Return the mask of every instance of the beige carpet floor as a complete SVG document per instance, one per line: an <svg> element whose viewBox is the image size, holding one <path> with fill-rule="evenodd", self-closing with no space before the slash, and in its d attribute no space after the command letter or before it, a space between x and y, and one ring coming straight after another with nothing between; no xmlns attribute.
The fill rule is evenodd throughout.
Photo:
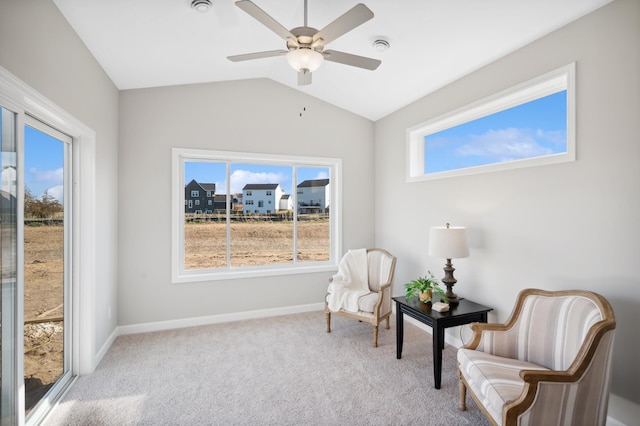
<svg viewBox="0 0 640 426"><path fill-rule="evenodd" d="M434 389L431 335L406 322L403 359L396 359L395 324L388 330L381 327L378 348L372 348L372 326L351 319L334 316L331 333L326 333L324 312L313 312L261 319L118 337L94 373L79 378L45 422L45 426L72 425L445 425L489 425L471 399L467 398L468 411L458 411L458 383L455 373L455 348L447 346L445 350L441 390Z"/></svg>

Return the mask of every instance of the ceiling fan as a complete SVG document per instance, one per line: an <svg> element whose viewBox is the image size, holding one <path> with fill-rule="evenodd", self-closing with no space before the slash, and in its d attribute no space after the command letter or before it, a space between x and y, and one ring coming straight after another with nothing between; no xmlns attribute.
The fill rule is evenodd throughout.
<svg viewBox="0 0 640 426"><path fill-rule="evenodd" d="M306 85L311 84L311 73L317 69L325 60L370 70L374 70L381 64L380 60L365 57L333 50L323 50L327 44L374 17L373 12L361 2L320 30L307 26L307 0L304 1L304 26L288 30L256 5L251 0L240 0L234 4L260 22L285 40L287 50L276 50L231 56L227 58L233 62L286 55L289 63L298 73L298 85Z"/></svg>

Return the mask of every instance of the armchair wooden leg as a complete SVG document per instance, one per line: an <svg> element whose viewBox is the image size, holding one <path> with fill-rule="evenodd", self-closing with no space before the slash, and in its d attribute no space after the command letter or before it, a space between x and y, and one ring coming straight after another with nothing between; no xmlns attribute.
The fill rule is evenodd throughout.
<svg viewBox="0 0 640 426"><path fill-rule="evenodd" d="M326 313L327 332L328 333L330 333L331 329L330 325L331 321L331 313L329 312Z"/></svg>
<svg viewBox="0 0 640 426"><path fill-rule="evenodd" d="M390 319L388 316L386 319L386 329L389 330L390 328Z"/></svg>
<svg viewBox="0 0 640 426"><path fill-rule="evenodd" d="M378 326L376 325L373 326L374 330L374 340L373 347L378 347Z"/></svg>
<svg viewBox="0 0 640 426"><path fill-rule="evenodd" d="M462 412L466 410L466 387L462 379L460 379L459 382L459 386L460 404L459 408Z"/></svg>

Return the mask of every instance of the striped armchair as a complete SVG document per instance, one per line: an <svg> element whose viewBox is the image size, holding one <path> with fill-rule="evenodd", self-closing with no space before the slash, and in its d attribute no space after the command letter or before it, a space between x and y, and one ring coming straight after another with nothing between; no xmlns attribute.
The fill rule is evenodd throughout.
<svg viewBox="0 0 640 426"><path fill-rule="evenodd" d="M390 329L389 318L392 312L392 285L396 261L396 257L392 255L384 249L374 248L370 248L366 250L367 256L367 268L369 293L363 295L357 300L358 307L358 312L349 312L343 309L336 311L330 310L328 301L329 295L325 296L325 308L327 332L331 332L331 313L356 319L373 325L373 346L378 347L378 326L384 320L386 320L386 329Z"/></svg>
<svg viewBox="0 0 640 426"><path fill-rule="evenodd" d="M473 336L470 342L459 350L457 371L460 382L460 410L466 410L465 396L468 391L487 418L495 425L605 425L606 421L610 386L612 349L616 322L612 308L606 299L595 293L584 291L546 291L528 288L520 293L514 310L505 324L472 324Z"/></svg>

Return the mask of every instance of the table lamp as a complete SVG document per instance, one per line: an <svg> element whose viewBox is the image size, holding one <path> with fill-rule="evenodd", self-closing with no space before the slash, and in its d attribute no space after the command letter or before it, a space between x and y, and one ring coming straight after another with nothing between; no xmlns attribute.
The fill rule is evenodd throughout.
<svg viewBox="0 0 640 426"><path fill-rule="evenodd" d="M451 290L457 281L454 277L453 273L455 269L452 267L451 259L456 258L464 258L469 256L467 237L465 227L452 227L448 222L445 227L432 227L430 234L428 252L429 256L445 258L446 262L444 269L445 275L441 282L447 287L446 295L451 305L457 305L459 302L457 295Z"/></svg>

